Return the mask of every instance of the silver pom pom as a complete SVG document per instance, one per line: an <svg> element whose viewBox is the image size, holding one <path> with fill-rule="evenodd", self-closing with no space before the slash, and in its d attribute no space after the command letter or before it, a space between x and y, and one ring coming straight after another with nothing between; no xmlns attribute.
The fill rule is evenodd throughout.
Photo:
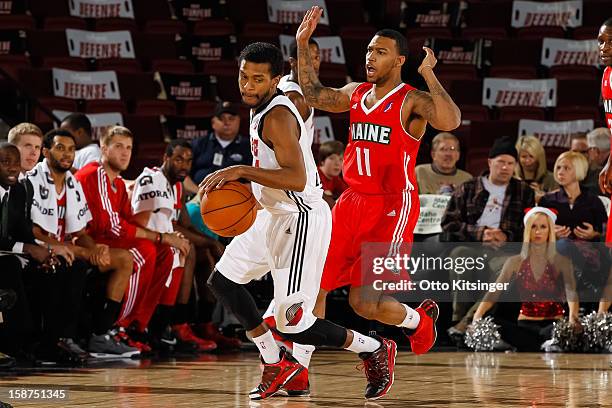
<svg viewBox="0 0 612 408"><path fill-rule="evenodd" d="M469 325L466 331L464 343L470 348L476 351L493 351L495 346L501 339L501 337L498 331L500 326L494 323L492 315L476 321Z"/></svg>
<svg viewBox="0 0 612 408"><path fill-rule="evenodd" d="M576 332L566 317L557 321L553 325L552 338L552 342L560 347L563 352L579 352L586 351L588 347L584 340L584 336L580 332Z"/></svg>
<svg viewBox="0 0 612 408"><path fill-rule="evenodd" d="M588 351L595 352L610 352L612 349L612 313L606 313L602 315L598 315L595 311L584 317L581 320L584 331L585 340Z"/></svg>

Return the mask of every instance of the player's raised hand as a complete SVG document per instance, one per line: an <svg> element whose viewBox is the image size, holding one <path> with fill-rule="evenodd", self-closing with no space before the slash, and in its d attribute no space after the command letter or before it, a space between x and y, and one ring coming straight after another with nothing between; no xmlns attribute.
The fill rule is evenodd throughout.
<svg viewBox="0 0 612 408"><path fill-rule="evenodd" d="M296 41L298 44L307 45L309 40L313 33L321 17L323 12L322 8L317 6L313 6L306 12L300 25L297 30L296 35Z"/></svg>
<svg viewBox="0 0 612 408"><path fill-rule="evenodd" d="M423 75L422 70L426 68L431 68L433 71L433 69L437 63L437 60L434 54L433 50L428 47L423 47L423 49L426 53L426 55L422 62L417 71L420 75Z"/></svg>

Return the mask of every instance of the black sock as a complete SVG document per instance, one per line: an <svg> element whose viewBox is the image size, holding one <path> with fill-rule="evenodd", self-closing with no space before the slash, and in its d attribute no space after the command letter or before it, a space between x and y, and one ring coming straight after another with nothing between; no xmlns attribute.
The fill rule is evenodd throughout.
<svg viewBox="0 0 612 408"><path fill-rule="evenodd" d="M188 304L183 304L177 303L175 306L173 323L176 324L181 324L185 323L189 321L190 311L190 305Z"/></svg>
<svg viewBox="0 0 612 408"><path fill-rule="evenodd" d="M199 305L198 322L203 323L207 323L211 321L212 321L212 315L216 304L214 303L205 302L200 300Z"/></svg>
<svg viewBox="0 0 612 408"><path fill-rule="evenodd" d="M94 323L94 332L98 335L106 333L114 324L117 319L121 309L121 302L117 302L110 299L106 299L102 306Z"/></svg>
<svg viewBox="0 0 612 408"><path fill-rule="evenodd" d="M154 316L151 320L149 324L150 332L154 335L161 335L166 327L171 324L175 306L163 305L158 305Z"/></svg>

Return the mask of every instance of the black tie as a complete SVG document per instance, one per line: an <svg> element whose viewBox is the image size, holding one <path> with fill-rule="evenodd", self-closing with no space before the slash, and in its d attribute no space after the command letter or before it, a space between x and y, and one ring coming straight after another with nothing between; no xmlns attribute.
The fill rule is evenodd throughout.
<svg viewBox="0 0 612 408"><path fill-rule="evenodd" d="M5 239L8 235L8 206L9 192L7 191L1 201L0 206L0 237Z"/></svg>

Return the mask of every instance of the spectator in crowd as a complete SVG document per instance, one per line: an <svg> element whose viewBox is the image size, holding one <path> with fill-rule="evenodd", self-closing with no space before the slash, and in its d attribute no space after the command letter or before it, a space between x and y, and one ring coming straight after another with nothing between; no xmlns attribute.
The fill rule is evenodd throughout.
<svg viewBox="0 0 612 408"><path fill-rule="evenodd" d="M584 150L587 150L585 156L588 160L589 167L586 175L583 181L580 183L583 188L589 190L593 193L600 195L604 195L603 194L599 187L599 174L606 162L610 149L610 131L606 128L596 128L585 135L586 143L586 149L582 141L580 145L582 149L580 152L584 154Z"/></svg>
<svg viewBox="0 0 612 408"><path fill-rule="evenodd" d="M137 178L132 198L132 208L134 215L134 221L142 227L161 233L179 231L178 224L181 217L183 217L184 197L182 183L189 173L192 162L192 148L188 141L176 138L167 146L161 168L145 168L142 174ZM196 248L190 241L184 253L174 250L175 259L170 283L163 288L157 309L157 328L151 327L151 331L172 331L181 345L194 344L199 351L209 351L218 347L214 341L201 339L194 334L188 322L190 317L189 302L193 281L194 270L196 266ZM196 234L195 235L213 247L213 240ZM186 229L186 233L195 234L192 230Z"/></svg>
<svg viewBox="0 0 612 408"><path fill-rule="evenodd" d="M459 141L452 133L444 132L440 132L433 138L431 151L432 163L428 164L423 164L416 166L415 171L420 194L441 194L450 195L464 182L471 179L473 177L467 172L457 168L456 165L460 157L460 146Z"/></svg>
<svg viewBox="0 0 612 408"><path fill-rule="evenodd" d="M594 290L603 286L603 279L607 278L607 258L597 245L591 244L600 240L607 217L604 205L598 196L590 191L582 188L579 183L583 180L587 173L588 163L582 154L574 152L564 152L556 159L554 173L555 179L561 187L558 191L552 192L543 196L540 202L541 206L555 209L558 213L555 229L558 251L572 260L578 277L578 287L581 291L590 286ZM601 272L605 268L606 274L602 280Z"/></svg>
<svg viewBox="0 0 612 408"><path fill-rule="evenodd" d="M518 138L516 146L519 156L518 164L515 169L515 177L525 182L534 190L535 196L535 200L537 203L545 193L558 188L554 178L553 173L547 170L547 163L545 151L539 139L534 136L522 136Z"/></svg>
<svg viewBox="0 0 612 408"><path fill-rule="evenodd" d="M571 135L570 140L570 151L571 151L583 154L588 160L588 143L586 133L579 133Z"/></svg>
<svg viewBox="0 0 612 408"><path fill-rule="evenodd" d="M343 163L344 147L343 143L338 141L329 141L320 145L319 150L319 163L318 172L322 183L324 198L332 208L341 193L348 188L341 175Z"/></svg>
<svg viewBox="0 0 612 408"><path fill-rule="evenodd" d="M120 311L120 306L132 272L133 264L132 255L125 249L110 248L105 244L98 244L86 233L86 224L92 219L81 184L71 173L75 151L75 141L72 133L65 129L56 129L45 134L43 142L43 154L45 158L26 176L33 187L33 207L31 211L34 236L40 242L64 247L71 255L74 260L71 264L68 276L56 282L59 286L48 291L58 297L52 301L58 304L61 311L72 310L62 319L69 324L68 333L62 341L75 353L88 357L86 352L79 347L73 340L78 320L83 288L85 283L87 269L91 266L97 267L100 272L109 274L106 296L103 302L97 302L94 312L94 334L89 341L89 348L91 352L129 357L140 352L121 344L109 333ZM54 309L54 305L48 300L49 309Z"/></svg>
<svg viewBox="0 0 612 408"><path fill-rule="evenodd" d="M72 172L75 173L89 163L99 161L101 156L101 152L98 143L93 141L92 136L92 126L90 121L86 115L82 113L72 113L63 120L60 127L69 130L74 136L76 143L76 152Z"/></svg>
<svg viewBox="0 0 612 408"><path fill-rule="evenodd" d="M562 318L565 314L564 302L569 303L569 323L579 327L579 305L574 274L571 261L558 253L555 248L555 224L556 214L546 207L533 207L525 214L523 221L525 228L523 238L523 247L521 253L507 259L496 282L501 283L514 282L512 294L520 299L520 311L506 309L513 308L514 303L499 303L497 310L493 312L495 323L499 325L501 338L520 351L538 352L542 343L551 337L554 322ZM479 305L472 321L478 321L492 309L501 295L506 295L508 302L510 291L502 293L497 291L487 293ZM503 347L503 343L496 346Z"/></svg>
<svg viewBox="0 0 612 408"><path fill-rule="evenodd" d="M41 153L43 134L39 127L31 123L23 122L10 129L8 135L8 142L17 146L20 152L21 160L21 165L20 178L24 177L25 173L31 170L39 161Z"/></svg>
<svg viewBox="0 0 612 408"><path fill-rule="evenodd" d="M76 178L81 182L93 218L88 227L88 232L96 242L106 244L112 248L120 248L128 250L134 257L134 270L127 289L126 299L116 324L118 328L117 335L127 345L138 348L142 352L150 352L151 348L144 340L148 340L144 332L155 309L163 287L172 269L173 257L171 247L180 249L189 244L179 233L159 233L133 223L131 207L125 184L119 174L127 169L131 158L134 137L129 129L121 126L110 127L101 140L101 161L89 163L76 174ZM129 334L125 329L130 327L134 330Z"/></svg>
<svg viewBox="0 0 612 408"><path fill-rule="evenodd" d="M441 222L442 230L440 242L482 242L485 246L457 246L450 253L451 258L483 256L483 251L487 252L488 271L482 271L489 276L480 276L487 282L495 279L508 255L502 248L506 242L516 242L521 240L523 232L522 218L524 209L534 205L534 194L532 189L525 183L512 177L513 176L518 157L514 141L510 138L504 137L496 140L490 151L488 163L489 171L482 175L465 182L454 191ZM471 320L475 307L468 312L471 303L461 301L455 291L453 305L453 321L461 321L455 328L462 335ZM461 275L463 279L474 280L476 271L470 270ZM455 272L450 270L451 280L456 277Z"/></svg>
<svg viewBox="0 0 612 408"><path fill-rule="evenodd" d="M190 175L194 191L197 192L197 185L209 174L217 170L234 165L252 165L252 157L249 138L239 134L240 122L239 110L235 104L228 102L220 102L216 108L212 121L213 132L206 136L198 138L193 141L193 166Z"/></svg>

